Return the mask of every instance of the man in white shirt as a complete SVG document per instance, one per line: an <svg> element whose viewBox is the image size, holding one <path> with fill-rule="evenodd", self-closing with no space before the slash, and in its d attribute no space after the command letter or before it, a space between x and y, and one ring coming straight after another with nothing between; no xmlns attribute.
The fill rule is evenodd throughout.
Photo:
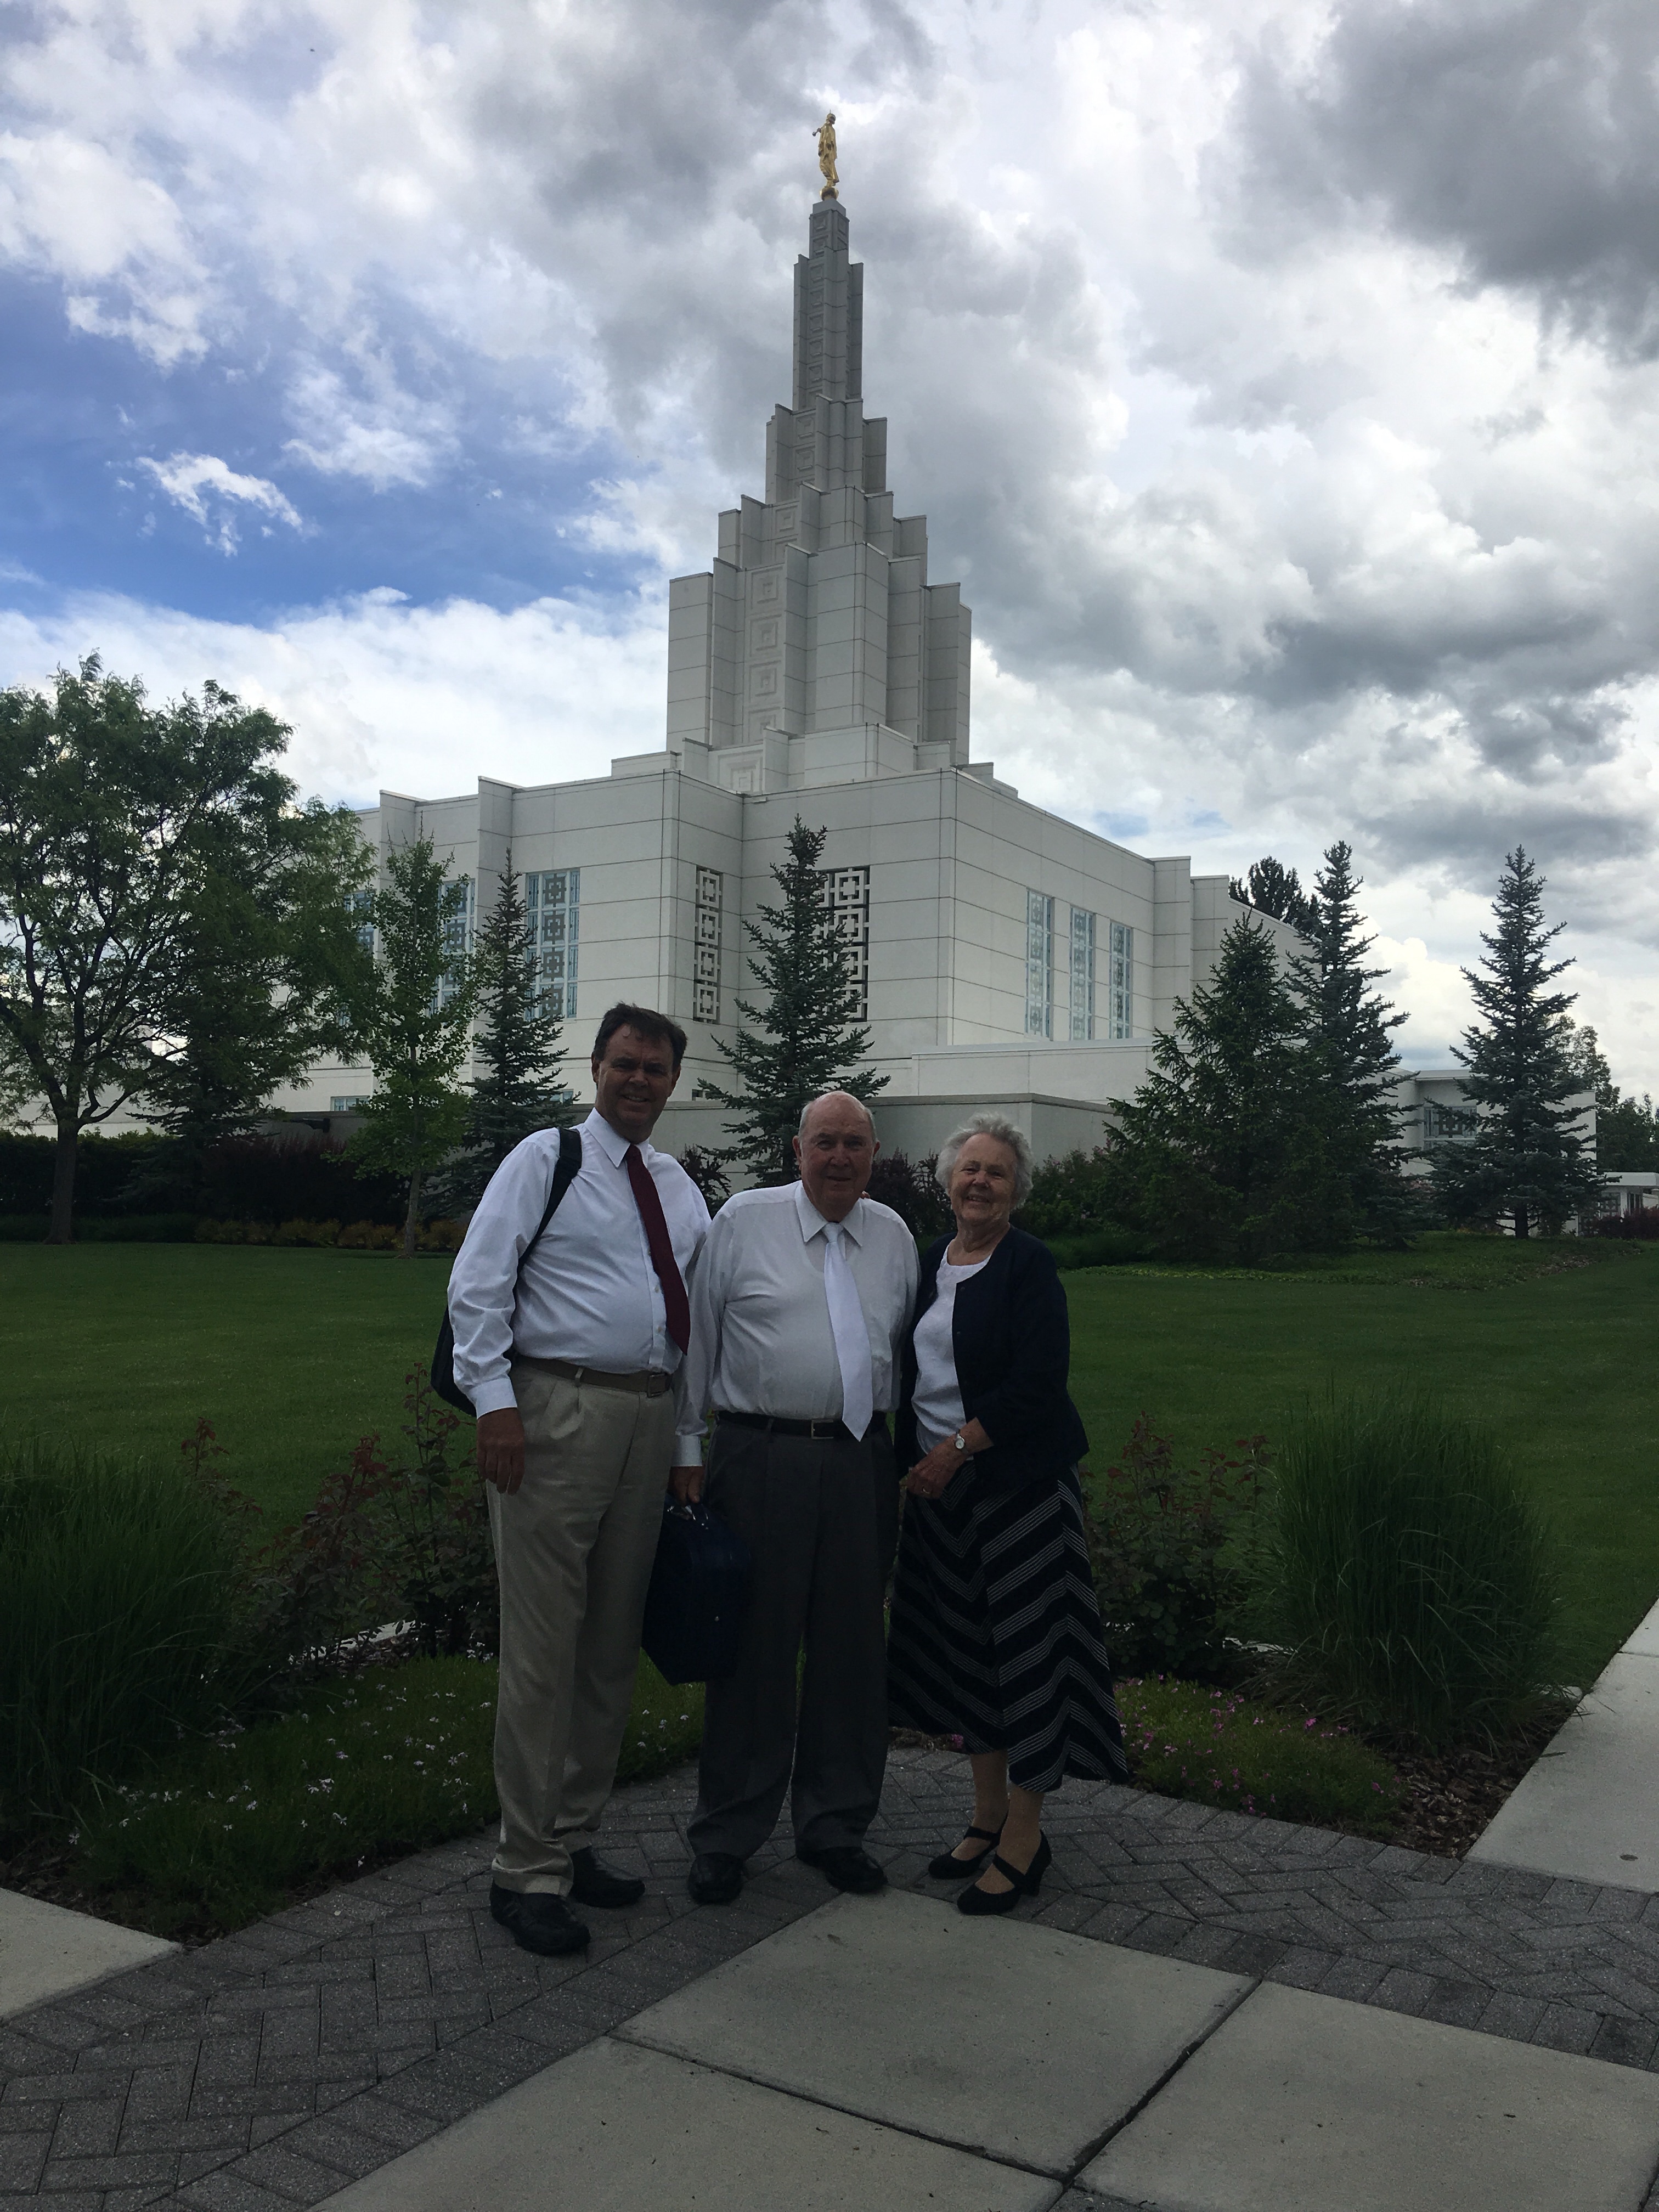
<svg viewBox="0 0 1659 2212"><path fill-rule="evenodd" d="M692 1335L674 1486L683 1498L700 1494L702 1414L712 1405L716 1420L707 1472L708 1499L751 1547L753 1596L735 1674L708 1685L689 1889L698 1903L729 1903L740 1892L745 1860L769 1836L789 1791L798 1855L842 1890L878 1890L886 1877L861 1843L879 1802L888 1740L883 1601L897 1535L897 1474L884 1416L897 1404L901 1345L914 1303L919 1272L915 1242L899 1216L863 1195L878 1148L869 1109L844 1092L811 1101L794 1142L800 1183L736 1194L714 1219L692 1287Z"/></svg>
<svg viewBox="0 0 1659 2212"><path fill-rule="evenodd" d="M590 1933L566 1901L621 1907L637 1901L644 1884L602 1866L592 1848L611 1787L635 1683L641 1625L684 1401L690 1322L686 1281L708 1227L708 1208L684 1169L648 1139L680 1073L685 1033L660 1013L623 1004L604 1016L592 1051L596 1106L580 1127L580 1167L530 1255L565 1138L557 1128L537 1133L515 1147L490 1181L454 1264L449 1290L455 1380L477 1412L477 1465L486 1482L501 1595L501 1661L494 1759L502 1827L492 1870L491 1911L525 1949L551 1956L584 1948Z"/></svg>

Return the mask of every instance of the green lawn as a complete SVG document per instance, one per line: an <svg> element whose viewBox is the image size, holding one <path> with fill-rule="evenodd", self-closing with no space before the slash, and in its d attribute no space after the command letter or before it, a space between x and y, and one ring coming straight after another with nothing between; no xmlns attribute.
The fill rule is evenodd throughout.
<svg viewBox="0 0 1659 2212"><path fill-rule="evenodd" d="M447 1281L447 1261L308 1250L186 1245L90 1244L64 1248L0 1244L0 1299L5 1351L0 1367L0 1419L9 1431L26 1430L172 1458L200 1415L210 1419L229 1454L222 1469L277 1520L294 1519L311 1504L324 1474L342 1464L360 1436L373 1429L398 1442L406 1370L429 1362Z"/></svg>
<svg viewBox="0 0 1659 2212"><path fill-rule="evenodd" d="M1659 1595L1659 1255L1638 1247L1564 1244L1519 1253L1512 1242L1446 1237L1426 1239L1416 1253L1348 1261L1314 1273L1235 1276L1099 1269L1067 1277L1073 1339L1073 1387L1091 1438L1091 1468L1108 1466L1140 1412L1193 1449L1261 1430L1273 1436L1292 1406L1329 1384L1423 1384L1496 1425L1562 1534L1573 1679L1590 1679Z"/></svg>
<svg viewBox="0 0 1659 2212"><path fill-rule="evenodd" d="M1251 1276L1175 1270L1098 1270L1068 1276L1074 1340L1073 1389L1092 1437L1094 1468L1107 1466L1142 1410L1193 1449L1261 1429L1273 1435L1296 1401L1329 1382L1421 1382L1497 1425L1560 1528L1567 1578L1572 1663L1580 1680L1595 1672L1659 1594L1659 1254L1631 1246L1535 1245L1448 1237L1428 1238L1412 1253L1350 1259L1318 1271ZM170 1455L203 1414L229 1449L224 1470L279 1518L297 1514L367 1430L397 1437L405 1371L428 1358L447 1275L444 1261L247 1248L92 1245L65 1249L0 1245L0 1297L6 1317L0 1418L7 1425Z"/></svg>

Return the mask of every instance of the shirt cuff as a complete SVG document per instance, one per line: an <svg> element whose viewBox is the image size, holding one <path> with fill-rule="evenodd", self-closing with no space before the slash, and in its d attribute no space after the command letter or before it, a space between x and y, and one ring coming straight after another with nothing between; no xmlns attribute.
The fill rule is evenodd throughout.
<svg viewBox="0 0 1659 2212"><path fill-rule="evenodd" d="M678 1468L699 1467L702 1464L702 1437L699 1434L682 1434L677 1437L673 1465Z"/></svg>
<svg viewBox="0 0 1659 2212"><path fill-rule="evenodd" d="M471 1396L475 1415L480 1418L488 1413L516 1407L516 1398L510 1376L505 1376L480 1383Z"/></svg>

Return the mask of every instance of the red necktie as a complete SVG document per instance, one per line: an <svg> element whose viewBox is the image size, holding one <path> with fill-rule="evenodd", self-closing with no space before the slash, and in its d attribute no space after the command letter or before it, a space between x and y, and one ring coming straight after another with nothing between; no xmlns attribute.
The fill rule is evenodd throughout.
<svg viewBox="0 0 1659 2212"><path fill-rule="evenodd" d="M689 1346L690 1318L688 1297L675 1258L659 1196L637 1146L629 1145L624 1156L628 1175L647 1237L652 1261L661 1286L668 1334L683 1354Z"/></svg>

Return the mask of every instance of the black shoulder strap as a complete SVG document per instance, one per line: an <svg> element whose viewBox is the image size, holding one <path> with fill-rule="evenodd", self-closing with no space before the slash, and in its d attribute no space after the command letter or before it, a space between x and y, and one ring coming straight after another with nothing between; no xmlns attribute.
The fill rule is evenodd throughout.
<svg viewBox="0 0 1659 2212"><path fill-rule="evenodd" d="M520 1270L540 1239L573 1181L580 1171L582 1162L582 1146L580 1130L565 1128L560 1132L559 1150L547 1201L537 1229L520 1258Z"/></svg>

